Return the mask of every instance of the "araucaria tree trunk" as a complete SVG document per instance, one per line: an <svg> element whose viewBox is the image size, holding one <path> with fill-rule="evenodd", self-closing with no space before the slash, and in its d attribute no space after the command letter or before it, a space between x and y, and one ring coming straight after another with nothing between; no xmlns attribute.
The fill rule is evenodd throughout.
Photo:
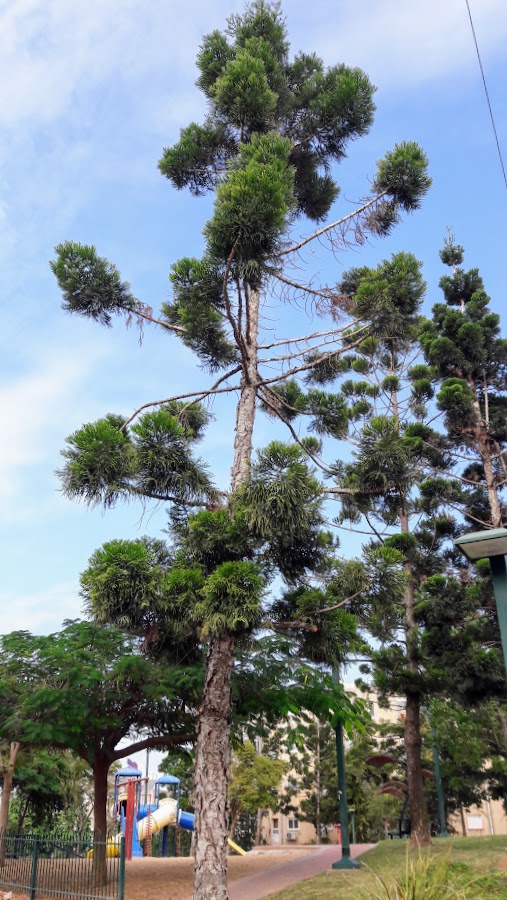
<svg viewBox="0 0 507 900"><path fill-rule="evenodd" d="M194 788L196 825L193 900L227 900L227 870L228 804L227 799L230 757L231 685L236 647L235 634L225 633L210 642L197 738ZM249 479L254 427L257 386L257 345L260 295L257 290L245 288L246 325L242 348L242 369L241 388L236 413L236 430L231 485L233 491Z"/></svg>
<svg viewBox="0 0 507 900"><path fill-rule="evenodd" d="M235 636L228 634L212 641L209 649L196 749L195 776L194 788L196 823L194 885L193 894L194 900L226 900L227 847L228 827L227 793L230 752L229 740L231 713L231 684L236 644Z"/></svg>
<svg viewBox="0 0 507 900"><path fill-rule="evenodd" d="M427 811L424 793L422 770L422 741L420 719L421 695L414 691L407 691L406 696L406 706L404 732L404 739L407 769L407 780L411 826L411 845L417 847L429 845L430 840ZM407 583L404 599L407 664L416 681L418 673L417 633L417 626L414 614L414 581L411 563L407 561L404 566ZM403 508L400 512L401 531L405 534L410 534L410 521L408 513Z"/></svg>
<svg viewBox="0 0 507 900"><path fill-rule="evenodd" d="M260 298L258 290L246 289L247 321L244 338L242 345L242 372L240 396L236 412L236 430L234 446L234 459L231 476L233 490L249 479L252 448L253 432L258 383L257 362L258 321Z"/></svg>
<svg viewBox="0 0 507 900"><path fill-rule="evenodd" d="M420 726L420 710L421 700L419 695L409 693L406 697L406 711L405 716L404 739L407 764L407 778L409 798L411 826L411 844L416 847L427 846L430 842L426 805L421 767L421 758L422 742Z"/></svg>

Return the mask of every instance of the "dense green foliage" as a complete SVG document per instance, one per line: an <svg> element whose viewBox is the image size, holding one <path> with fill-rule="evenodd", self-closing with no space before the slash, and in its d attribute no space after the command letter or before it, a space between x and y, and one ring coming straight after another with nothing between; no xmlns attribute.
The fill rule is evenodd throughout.
<svg viewBox="0 0 507 900"><path fill-rule="evenodd" d="M175 741L192 735L195 724L195 704L197 697L191 672L160 665L139 652L136 641L114 627L90 622L67 622L61 632L45 636L33 635L27 632L14 632L1 638L2 658L2 680L14 676L20 685L16 696L6 705L2 719L2 732L26 743L74 750L92 766L100 756L106 756L110 762L126 753L115 749L121 738L129 736L135 741L141 730L163 745L170 735Z"/></svg>
<svg viewBox="0 0 507 900"><path fill-rule="evenodd" d="M459 485L446 485L450 500L461 507L467 523L474 529L501 526L507 523L503 494L507 481L507 464L505 458L507 443L507 340L500 336L500 317L489 308L490 299L486 293L478 269L466 271L460 268L464 255L463 248L456 244L450 235L441 254L442 261L453 269L453 276L443 276L440 282L445 301L433 306L433 318L423 323L421 341L426 358L434 370L438 384L437 405L444 415L446 429L454 449L465 457L467 464L461 466L461 480Z"/></svg>
<svg viewBox="0 0 507 900"><path fill-rule="evenodd" d="M287 770L287 763L279 759L272 759L262 754L257 753L254 745L250 742L244 742L235 749L231 771L229 790L229 797L231 821L230 828L230 836L234 836L237 821L240 816L246 813L256 814L258 809L278 809L282 778Z"/></svg>

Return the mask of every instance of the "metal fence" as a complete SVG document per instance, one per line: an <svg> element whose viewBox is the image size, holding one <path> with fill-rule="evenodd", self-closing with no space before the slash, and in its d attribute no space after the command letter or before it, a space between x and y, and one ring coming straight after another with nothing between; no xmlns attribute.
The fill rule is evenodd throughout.
<svg viewBox="0 0 507 900"><path fill-rule="evenodd" d="M0 889L28 894L29 900L43 900L47 898L74 898L80 900L124 900L125 860L125 848L123 839L116 845L111 841L97 840L93 834L75 835L53 833L44 835L0 833Z"/></svg>

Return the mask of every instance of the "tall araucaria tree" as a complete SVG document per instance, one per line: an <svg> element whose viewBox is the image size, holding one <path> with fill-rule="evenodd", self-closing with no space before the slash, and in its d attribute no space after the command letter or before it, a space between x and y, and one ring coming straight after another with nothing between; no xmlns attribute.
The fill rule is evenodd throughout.
<svg viewBox="0 0 507 900"><path fill-rule="evenodd" d="M294 274L294 261L316 240L328 239L332 247L342 246L347 240L388 233L403 212L416 209L429 186L426 157L415 143L400 143L379 162L369 196L355 209L329 223L324 222L339 192L330 167L344 157L348 143L366 133L374 119L373 86L362 71L342 65L326 68L317 55L300 53L291 61L285 24L279 5L257 0L241 15L230 18L226 33L216 31L204 38L198 56L199 86L210 103L205 122L183 128L178 144L165 150L159 168L176 188L188 187L194 195L215 192L215 209L204 230L205 250L202 259L184 258L172 266L173 299L162 306L160 318L134 296L116 268L89 247L69 242L60 245L52 265L64 295L65 308L109 325L114 313L149 321L180 337L209 369L221 373L212 386L170 400L174 422L167 440L160 422L154 424L147 439L140 469L133 474L122 455L122 425L115 419L95 439L92 430L78 451L88 458L90 489L86 475L69 493L83 496L91 502L112 502L122 493L189 502L203 500L203 485L181 497L182 478L175 486L171 466L175 465L178 478L183 474L176 461L179 446L174 430L184 426L193 402L225 392L239 391L231 484L233 492L249 481L256 401L263 388L314 366L312 353L322 349L336 368L353 341L344 349L335 320L344 306L334 286L317 285L311 275L301 281ZM196 755L196 841L195 900L223 900L226 896L226 803L230 683L236 640L226 616L221 631L211 636ZM286 297L304 297L333 317L330 326L312 335L294 335L282 342L260 336L260 313L265 305L279 287ZM304 217L322 225L302 239L289 239L291 226ZM308 409L319 419L323 398L318 390L308 397ZM206 786L212 782L216 808L205 799ZM164 466L157 466L155 456L162 444ZM363 338L368 326L360 323L356 340ZM173 400L188 400L176 411Z"/></svg>
<svg viewBox="0 0 507 900"><path fill-rule="evenodd" d="M445 471L448 464L444 439L430 427L426 402L432 398L431 372L427 366L417 364L419 313L425 288L418 261L410 254L400 252L374 269L363 267L346 273L341 289L354 303L357 316L371 323L370 335L355 347L349 377L338 385L333 407L343 407L343 432L348 434L353 446L350 462L320 463L328 477L336 480L327 490L343 504L336 524L346 522L371 535L370 552L378 553L369 572L370 586L358 584L358 596L347 608L357 613L365 628L382 646L372 653L374 678L378 689L385 697L402 694L407 698L404 730L413 842L421 845L430 841L422 778L420 709L428 687L416 610L418 591L429 575L446 569L446 559L441 555L447 541L456 531L456 524L441 506L441 498L435 496L429 506L424 507L419 488L436 470ZM384 566L399 564L401 580L391 591L371 596L371 583L385 583ZM307 377L322 384L336 379L336 374L324 359ZM304 393L291 386L292 411L305 406ZM282 413L288 397L287 385L278 392ZM323 411L323 432L334 433L327 427Z"/></svg>
<svg viewBox="0 0 507 900"><path fill-rule="evenodd" d="M434 494L445 496L450 508L461 514L465 523L460 530L507 527L505 496L507 478L507 340L501 336L499 315L491 311L490 302L477 268L465 271L462 267L464 252L449 232L440 255L443 263L452 269L452 275L444 275L440 281L445 301L433 305L432 319L422 322L421 343L437 387L436 400L444 420L448 437L452 471L438 474L427 486L426 496L429 503ZM501 711L505 698L505 678L497 613L487 560L468 567L459 553L453 563L461 568L458 579L440 576L426 582L421 613L426 629L424 651L441 673L454 681L453 697L460 696L480 715L483 704L492 699L501 698L498 715L507 734L507 718ZM442 597L447 597L454 611L454 615L444 615Z"/></svg>
<svg viewBox="0 0 507 900"><path fill-rule="evenodd" d="M477 268L466 271L460 267L465 253L450 233L440 254L443 263L453 269L453 274L443 276L440 281L445 301L434 305L432 319L424 322L421 341L428 363L435 368L438 381L437 405L444 412L446 428L454 451L459 481L454 487L454 500L473 529L506 527L507 517L504 495L507 484L507 340L500 335L500 317L489 308L490 299L484 289L483 281Z"/></svg>

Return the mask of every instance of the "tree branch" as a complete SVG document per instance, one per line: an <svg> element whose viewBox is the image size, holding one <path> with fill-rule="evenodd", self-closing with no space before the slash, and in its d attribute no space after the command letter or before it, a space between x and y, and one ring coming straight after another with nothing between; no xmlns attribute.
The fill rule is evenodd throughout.
<svg viewBox="0 0 507 900"><path fill-rule="evenodd" d="M223 285L223 293L227 318L231 326L236 343L237 346L245 352L244 343L236 320L233 315L227 288L227 284L232 264L236 250L236 242L235 242L228 257L224 274Z"/></svg>
<svg viewBox="0 0 507 900"><path fill-rule="evenodd" d="M325 226L291 247L278 252L275 256L277 258L296 252L307 244L334 229L343 225L357 217L377 203L383 197L388 193L384 191L369 200L357 209L338 220Z"/></svg>
<svg viewBox="0 0 507 900"><path fill-rule="evenodd" d="M146 307L143 309L137 308L134 312L139 317L153 324L155 324L167 330L176 332L180 334L185 334L186 330L183 326L173 325L157 318L146 312Z"/></svg>
<svg viewBox="0 0 507 900"><path fill-rule="evenodd" d="M310 285L303 285L289 279L275 271L271 271L270 275L279 281L286 285L304 293L310 294L328 300L332 300L337 293L330 288L322 290L312 288Z"/></svg>
<svg viewBox="0 0 507 900"><path fill-rule="evenodd" d="M153 736L133 743L127 746L114 751L110 758L115 761L133 753L141 751L145 749L155 749L158 747L171 747L195 742L196 738L196 733L191 733L178 736L154 737Z"/></svg>
<svg viewBox="0 0 507 900"><path fill-rule="evenodd" d="M193 405L202 401L215 392L216 392L219 385L233 375L234 375L241 371L243 365L239 364L239 365L222 376L214 383L210 389L204 392L193 400L186 404L178 414L178 418L181 419L184 413Z"/></svg>
<svg viewBox="0 0 507 900"><path fill-rule="evenodd" d="M360 319L354 319L342 328L338 329L334 328L325 331L321 331L300 337L280 340L267 344L262 344L258 345L258 350L270 349L277 346L287 345L293 343L306 342L316 338L340 334L359 323ZM360 327L364 328L369 327L366 325Z"/></svg>
<svg viewBox="0 0 507 900"><path fill-rule="evenodd" d="M143 410L153 406L159 406L180 400L190 398L198 398L203 395L203 391L194 391L183 394L177 395L159 400L147 402L136 409L126 421L122 424L121 429L125 429ZM218 394L230 392L241 389L239 385L216 389L211 389L207 392L204 392L204 397L213 394ZM238 369L229 371L228 376L237 373Z"/></svg>
<svg viewBox="0 0 507 900"><path fill-rule="evenodd" d="M359 337L356 341L352 341L345 347L341 350L337 350L323 355L317 359L300 366L288 370L284 373L270 379L264 379L259 382L260 386L268 385L283 380L292 375L304 371L308 371L323 363L324 361L333 357L340 356L344 353L348 352L352 349L360 344L364 340L364 336Z"/></svg>
<svg viewBox="0 0 507 900"><path fill-rule="evenodd" d="M264 364L274 362L282 362L313 353L323 347L328 347L333 344L338 336L339 332L335 332L334 335L328 336L328 338L316 344L308 345L301 350L296 350L281 356L262 358L258 361ZM331 353L336 353L336 351L328 351ZM356 334L362 329L357 329ZM361 327L367 329L367 325Z"/></svg>
<svg viewBox="0 0 507 900"><path fill-rule="evenodd" d="M344 600L338 603L331 606L320 609L313 612L312 615L322 614L328 612L330 612L342 607L351 601L364 592L365 588L362 588L353 594L348 597Z"/></svg>

